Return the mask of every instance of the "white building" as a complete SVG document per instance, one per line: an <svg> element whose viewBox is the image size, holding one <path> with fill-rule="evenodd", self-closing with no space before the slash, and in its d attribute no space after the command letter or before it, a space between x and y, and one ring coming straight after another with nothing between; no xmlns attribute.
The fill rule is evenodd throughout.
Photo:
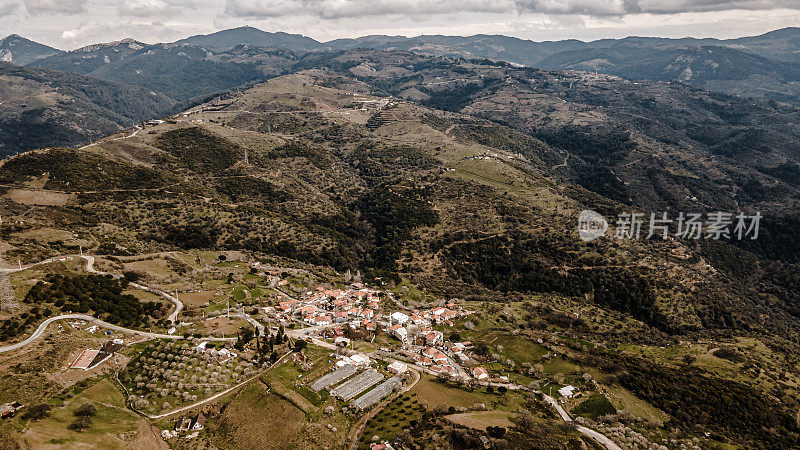
<svg viewBox="0 0 800 450"><path fill-rule="evenodd" d="M571 398L574 396L574 392L576 389L573 385L568 385L563 387L558 390L559 395L566 398Z"/></svg>
<svg viewBox="0 0 800 450"><path fill-rule="evenodd" d="M401 327L394 331L395 335L401 342L406 343L408 338L408 332L406 328L402 327Z"/></svg>
<svg viewBox="0 0 800 450"><path fill-rule="evenodd" d="M403 313L399 312L393 312L390 317L392 323L399 324L403 325L409 321L409 316Z"/></svg>
<svg viewBox="0 0 800 450"><path fill-rule="evenodd" d="M388 370L396 374L402 374L408 371L408 369L407 364L404 363L400 361L395 361L388 366Z"/></svg>

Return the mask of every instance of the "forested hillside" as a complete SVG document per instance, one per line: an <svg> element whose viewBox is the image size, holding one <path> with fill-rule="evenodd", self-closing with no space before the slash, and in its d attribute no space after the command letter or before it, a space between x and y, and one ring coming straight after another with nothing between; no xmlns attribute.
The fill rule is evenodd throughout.
<svg viewBox="0 0 800 450"><path fill-rule="evenodd" d="M38 148L52 146L69 146L83 143L131 126L141 121L164 115L172 111L176 103L163 95L149 90L123 84L107 82L67 72L22 67L6 63L0 63L0 100L4 106L0 111L0 154L7 155Z"/></svg>

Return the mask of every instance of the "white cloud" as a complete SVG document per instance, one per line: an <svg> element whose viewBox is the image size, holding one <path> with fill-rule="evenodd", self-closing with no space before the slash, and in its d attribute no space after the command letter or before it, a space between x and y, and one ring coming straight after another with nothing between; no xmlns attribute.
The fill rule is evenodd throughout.
<svg viewBox="0 0 800 450"><path fill-rule="evenodd" d="M157 15L163 13L168 7L167 3L161 0L125 0L120 7L120 12L124 14L139 16Z"/></svg>
<svg viewBox="0 0 800 450"><path fill-rule="evenodd" d="M72 15L86 12L86 0L25 0L24 4L26 9L30 15L35 16L55 14L61 14Z"/></svg>
<svg viewBox="0 0 800 450"><path fill-rule="evenodd" d="M226 0L225 13L233 17L254 18L265 18L306 15L330 19L338 19L377 16L391 16L395 15L410 16L439 15L445 14L456 15L466 12L491 13L505 13L514 10L514 2L509 0L357 0Z"/></svg>
<svg viewBox="0 0 800 450"><path fill-rule="evenodd" d="M269 18L293 16L308 16L332 19L384 16L404 16L411 17L437 15L455 16L465 13L518 14L535 13L555 15L581 15L599 17L639 14L671 14L689 12L725 11L738 9L753 10L800 9L800 0L520 0L324 0L225 0L225 13L231 17L248 18Z"/></svg>
<svg viewBox="0 0 800 450"><path fill-rule="evenodd" d="M283 31L303 34L321 41L374 34L415 36L421 34L467 35L482 34L501 34L535 40L554 40L572 38L587 40L631 35L717 37L733 37L759 34L779 28L800 25L800 0L498 0L135 0L23 0L0 0L0 30L5 34L15 33L46 44L67 49L129 37L145 42L170 42L190 35L207 33L248 24L267 31Z"/></svg>
<svg viewBox="0 0 800 450"><path fill-rule="evenodd" d="M18 2L2 1L0 4L0 17L3 17L11 15L18 8L19 4Z"/></svg>
<svg viewBox="0 0 800 450"><path fill-rule="evenodd" d="M585 15L598 17L607 16L620 16L638 14L674 14L694 12L726 11L739 10L759 10L800 9L800 0L515 0L519 11L553 14Z"/></svg>

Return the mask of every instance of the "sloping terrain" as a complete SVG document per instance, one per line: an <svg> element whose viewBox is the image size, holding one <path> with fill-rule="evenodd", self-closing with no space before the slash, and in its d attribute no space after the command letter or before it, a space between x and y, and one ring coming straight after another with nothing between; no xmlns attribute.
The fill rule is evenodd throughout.
<svg viewBox="0 0 800 450"><path fill-rule="evenodd" d="M652 198L632 192L616 200L605 190L579 187L592 172L579 169L604 164L616 171L612 155L587 155L544 132L542 140L533 136L540 125L511 123L524 133L477 117L432 110L410 103L367 96L374 88L349 76L314 69L278 78L233 97L199 107L178 120L151 127L129 139L106 141L84 151L55 151L25 155L7 161L0 170L0 182L9 186L33 185L78 194L66 222L92 235L102 229L105 239L138 254L173 248L243 249L346 270L360 268L373 276L408 277L438 293L469 298L496 298L504 293L549 293L568 296L592 296L599 305L624 312L663 331L741 328L779 333L793 340L797 300L780 290L789 290L793 260L764 248L748 248L754 255L724 244L714 247L686 245L676 242L605 241L587 246L573 232L578 211L588 206L611 216L630 208L693 207L666 195L678 188L653 189ZM565 136L588 136L586 146L596 148L591 139L606 139L609 152L617 151L617 136L604 115L577 101L559 115L570 124L584 119L599 132L570 131ZM692 146L665 145L644 134L621 147L627 152L691 152ZM754 268L728 267L732 251L764 268L772 258L789 263L751 280ZM643 183L672 173L653 162L645 173L620 171L621 185ZM703 189L686 183L690 195L708 195L714 207L732 207L719 181ZM48 207L32 215L22 229L50 225L59 207ZM26 258L53 251L9 236L16 253ZM766 207L795 197L787 184L785 198L741 199L742 206ZM726 166L713 160L691 180L721 172ZM574 80L573 92L588 89L598 93L596 82ZM490 64L470 68L500 75L510 68ZM768 306L753 299L770 291L779 301ZM789 238L775 229L771 245L784 245ZM483 101L502 98L510 94L500 87ZM466 109L485 116L495 109L485 106L480 114L474 101ZM521 117L534 109L517 100ZM374 68L379 74L399 72L400 68ZM618 114L609 98L605 114ZM541 83L554 83L552 75L542 74ZM9 214L22 207L6 201ZM397 61L398 54L385 54L385 58ZM683 95L693 91L677 86ZM560 168L565 154L568 166Z"/></svg>
<svg viewBox="0 0 800 450"><path fill-rule="evenodd" d="M160 94L146 89L98 80L66 72L22 67L0 62L0 154L7 155L38 148L56 145L66 146L80 144L133 125L141 121L166 114L175 107L175 102Z"/></svg>
<svg viewBox="0 0 800 450"><path fill-rule="evenodd" d="M114 42L103 43L86 46L69 52L61 52L46 58L27 64L33 66L72 72L87 75L106 64L116 62L129 56L136 51L147 45L129 38Z"/></svg>
<svg viewBox="0 0 800 450"><path fill-rule="evenodd" d="M497 63L434 58L398 51L356 50L302 55L286 75L208 101L135 133L113 135L83 149L49 149L7 158L0 166L0 216L19 219L0 228L6 258L26 262L80 250L111 257L187 249L239 250L266 261L277 257L300 265L363 273L363 279L465 300L470 307L487 308L460 331L466 340L506 336L488 355L500 363L509 352L531 356L513 345L513 338L534 339L531 330L550 330L570 340L575 349L550 359L551 342L539 341L549 360L540 370L587 380L585 373L669 417L663 432L749 446L790 447L796 444L794 377L800 325L800 303L796 293L798 266L793 224L797 223L796 108L710 93L678 83L630 81L607 76L547 72ZM622 211L762 211L762 239L748 243L681 240L619 240L607 237L585 244L575 230L578 213L589 207L612 219ZM683 361L684 366L655 364L634 346L680 359L676 345L683 338L725 340L734 336L761 339L780 362L760 360L723 376ZM574 437L574 429L546 426L518 427L510 438L567 445ZM217 442L247 441L240 413L252 410L246 402L223 413ZM478 439L474 431L455 429L435 419L417 423L418 436L453 434ZM616 350L588 345L590 341L612 344ZM241 46L237 58L256 49Z"/></svg>
<svg viewBox="0 0 800 450"><path fill-rule="evenodd" d="M322 44L319 49L340 50L367 48L379 50L404 50L423 55L457 57L467 59L485 58L549 70L577 70L615 75L637 80L680 81L713 91L779 100L800 104L800 92L797 87L800 71L797 49L800 42L800 33L797 28L786 28L757 36L723 40L686 38L678 39L631 37L620 39L604 39L588 42L573 40L538 42L496 35L477 35L468 37L429 35L412 37L392 36L369 36L350 39L339 39Z"/></svg>
<svg viewBox="0 0 800 450"><path fill-rule="evenodd" d="M272 47L299 51L315 49L321 44L317 41L302 35L279 32L267 32L251 27L247 26L224 30L206 35L196 35L177 41L176 44L187 44L211 47L221 49L232 48L242 44L258 47Z"/></svg>
<svg viewBox="0 0 800 450"><path fill-rule="evenodd" d="M256 51L242 46L224 51L212 51L207 48L194 45L183 45L161 44L145 46L133 41L124 41L108 45L93 46L38 61L35 65L52 69L78 72L99 79L146 88L167 96L177 102L186 103L242 85L263 80L278 73L283 73L286 66L294 60L294 55L289 51L262 49Z"/></svg>
<svg viewBox="0 0 800 450"><path fill-rule="evenodd" d="M797 86L800 76L800 64L793 62L785 62L766 58L740 49L722 46L672 47L654 48L650 46L632 45L625 42L610 47L597 49L591 48L560 52L539 62L536 67L551 70L576 70L611 74L637 80L678 81L713 91L752 96L795 103L800 102L800 91Z"/></svg>
<svg viewBox="0 0 800 450"><path fill-rule="evenodd" d="M55 54L61 53L62 51L24 38L16 34L12 34L4 38L0 39L0 61L7 62L19 65L26 65Z"/></svg>

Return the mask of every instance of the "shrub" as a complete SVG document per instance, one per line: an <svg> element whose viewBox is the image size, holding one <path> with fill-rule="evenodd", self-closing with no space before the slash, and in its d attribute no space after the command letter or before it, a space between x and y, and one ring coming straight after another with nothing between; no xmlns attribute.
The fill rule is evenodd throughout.
<svg viewBox="0 0 800 450"><path fill-rule="evenodd" d="M81 432L90 427L92 422L91 416L80 416L75 419L71 424L67 426L68 429L74 431Z"/></svg>
<svg viewBox="0 0 800 450"><path fill-rule="evenodd" d="M90 403L85 403L75 410L73 414L77 417L91 417L97 415L97 409L95 405Z"/></svg>
<svg viewBox="0 0 800 450"><path fill-rule="evenodd" d="M49 416L52 407L47 404L39 404L30 407L23 413L21 417L26 420L31 420L36 421L41 420Z"/></svg>
<svg viewBox="0 0 800 450"><path fill-rule="evenodd" d="M506 434L506 430L504 427L496 426L498 427L490 426L486 429L488 435L491 437L497 438L501 438Z"/></svg>

